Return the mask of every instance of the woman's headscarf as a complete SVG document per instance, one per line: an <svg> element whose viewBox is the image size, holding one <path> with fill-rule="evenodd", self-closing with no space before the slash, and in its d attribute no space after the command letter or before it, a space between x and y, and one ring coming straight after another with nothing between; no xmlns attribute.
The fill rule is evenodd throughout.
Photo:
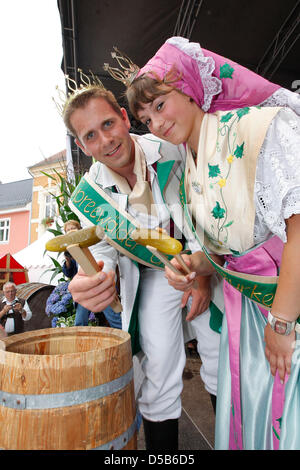
<svg viewBox="0 0 300 470"><path fill-rule="evenodd" d="M246 68L222 56L201 48L198 43L189 42L187 38L173 37L166 41L163 45L139 72L138 76L146 73L153 77L158 76L162 81L166 76L166 74L176 67L179 79L174 82L174 86L190 97L205 111L214 112L218 110L227 110L260 104L281 87L267 80Z"/></svg>

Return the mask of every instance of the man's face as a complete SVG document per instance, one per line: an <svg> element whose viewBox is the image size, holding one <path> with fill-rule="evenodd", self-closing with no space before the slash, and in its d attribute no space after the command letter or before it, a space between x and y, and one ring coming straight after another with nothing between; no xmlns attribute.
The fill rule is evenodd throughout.
<svg viewBox="0 0 300 470"><path fill-rule="evenodd" d="M101 98L92 98L84 108L75 110L72 115L70 121L77 135L76 143L80 146L86 155L92 156L98 161L106 165L115 171L122 168L123 169L134 161L134 146L129 134L130 122L127 115L126 110L122 108L122 117L117 113L105 99Z"/></svg>
<svg viewBox="0 0 300 470"><path fill-rule="evenodd" d="M6 298L9 302L13 301L15 298L16 294L16 290L14 286L6 286L8 287L4 287L3 291Z"/></svg>

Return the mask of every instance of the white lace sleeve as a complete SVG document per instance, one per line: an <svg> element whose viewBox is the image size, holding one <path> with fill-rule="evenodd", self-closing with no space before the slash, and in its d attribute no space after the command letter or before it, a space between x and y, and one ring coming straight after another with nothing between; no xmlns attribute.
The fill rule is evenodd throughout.
<svg viewBox="0 0 300 470"><path fill-rule="evenodd" d="M261 106L269 106L273 107L277 106L284 107L288 107L294 111L294 112L300 116L300 94L296 92L293 92L289 90L284 88L280 88L269 97L265 101L261 103Z"/></svg>
<svg viewBox="0 0 300 470"><path fill-rule="evenodd" d="M258 158L254 196L256 208L256 215L254 233L255 242L258 243L267 239L271 233L275 234L284 242L286 242L286 235L285 231L286 227L285 220L294 214L300 214L300 119L293 111L288 108L283 108L276 116L273 120L269 128Z"/></svg>

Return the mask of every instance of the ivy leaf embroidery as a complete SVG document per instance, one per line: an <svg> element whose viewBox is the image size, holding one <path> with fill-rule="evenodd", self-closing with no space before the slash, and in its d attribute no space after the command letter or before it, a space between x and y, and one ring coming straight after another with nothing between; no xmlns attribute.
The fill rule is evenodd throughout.
<svg viewBox="0 0 300 470"><path fill-rule="evenodd" d="M225 225L224 226L223 228L226 228L232 225L233 224L233 220L229 222Z"/></svg>
<svg viewBox="0 0 300 470"><path fill-rule="evenodd" d="M243 108L239 109L236 111L237 117L238 115L239 120L245 115L249 113L250 109L249 107L245 107Z"/></svg>
<svg viewBox="0 0 300 470"><path fill-rule="evenodd" d="M220 165L212 165L208 164L209 172L209 176L210 178L217 177L221 172L219 166Z"/></svg>
<svg viewBox="0 0 300 470"><path fill-rule="evenodd" d="M224 64L224 65L220 67L220 78L232 78L232 75L234 71L234 68L232 67L227 63Z"/></svg>
<svg viewBox="0 0 300 470"><path fill-rule="evenodd" d="M229 121L233 116L234 115L230 112L227 113L223 116L222 117L220 121L220 122L224 123Z"/></svg>
<svg viewBox="0 0 300 470"><path fill-rule="evenodd" d="M242 145L237 145L235 151L234 150L234 155L238 158L242 158L244 151L244 141Z"/></svg>
<svg viewBox="0 0 300 470"><path fill-rule="evenodd" d="M213 216L215 219L219 219L224 218L225 209L221 208L221 207L219 203L220 202L216 202L216 206L214 208L211 212Z"/></svg>

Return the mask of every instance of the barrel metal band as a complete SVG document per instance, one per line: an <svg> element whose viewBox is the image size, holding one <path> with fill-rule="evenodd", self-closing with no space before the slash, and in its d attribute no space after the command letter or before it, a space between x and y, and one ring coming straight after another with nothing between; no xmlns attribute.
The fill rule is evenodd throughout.
<svg viewBox="0 0 300 470"><path fill-rule="evenodd" d="M136 416L133 422L126 431L119 436L113 440L91 450L120 450L124 448L133 436L135 432L137 429L137 416Z"/></svg>
<svg viewBox="0 0 300 470"><path fill-rule="evenodd" d="M65 392L54 394L30 395L16 394L0 391L0 405L9 408L20 409L46 409L73 406L96 400L112 394L124 388L133 378L133 369L131 368L126 374L114 380L97 386L70 392Z"/></svg>

